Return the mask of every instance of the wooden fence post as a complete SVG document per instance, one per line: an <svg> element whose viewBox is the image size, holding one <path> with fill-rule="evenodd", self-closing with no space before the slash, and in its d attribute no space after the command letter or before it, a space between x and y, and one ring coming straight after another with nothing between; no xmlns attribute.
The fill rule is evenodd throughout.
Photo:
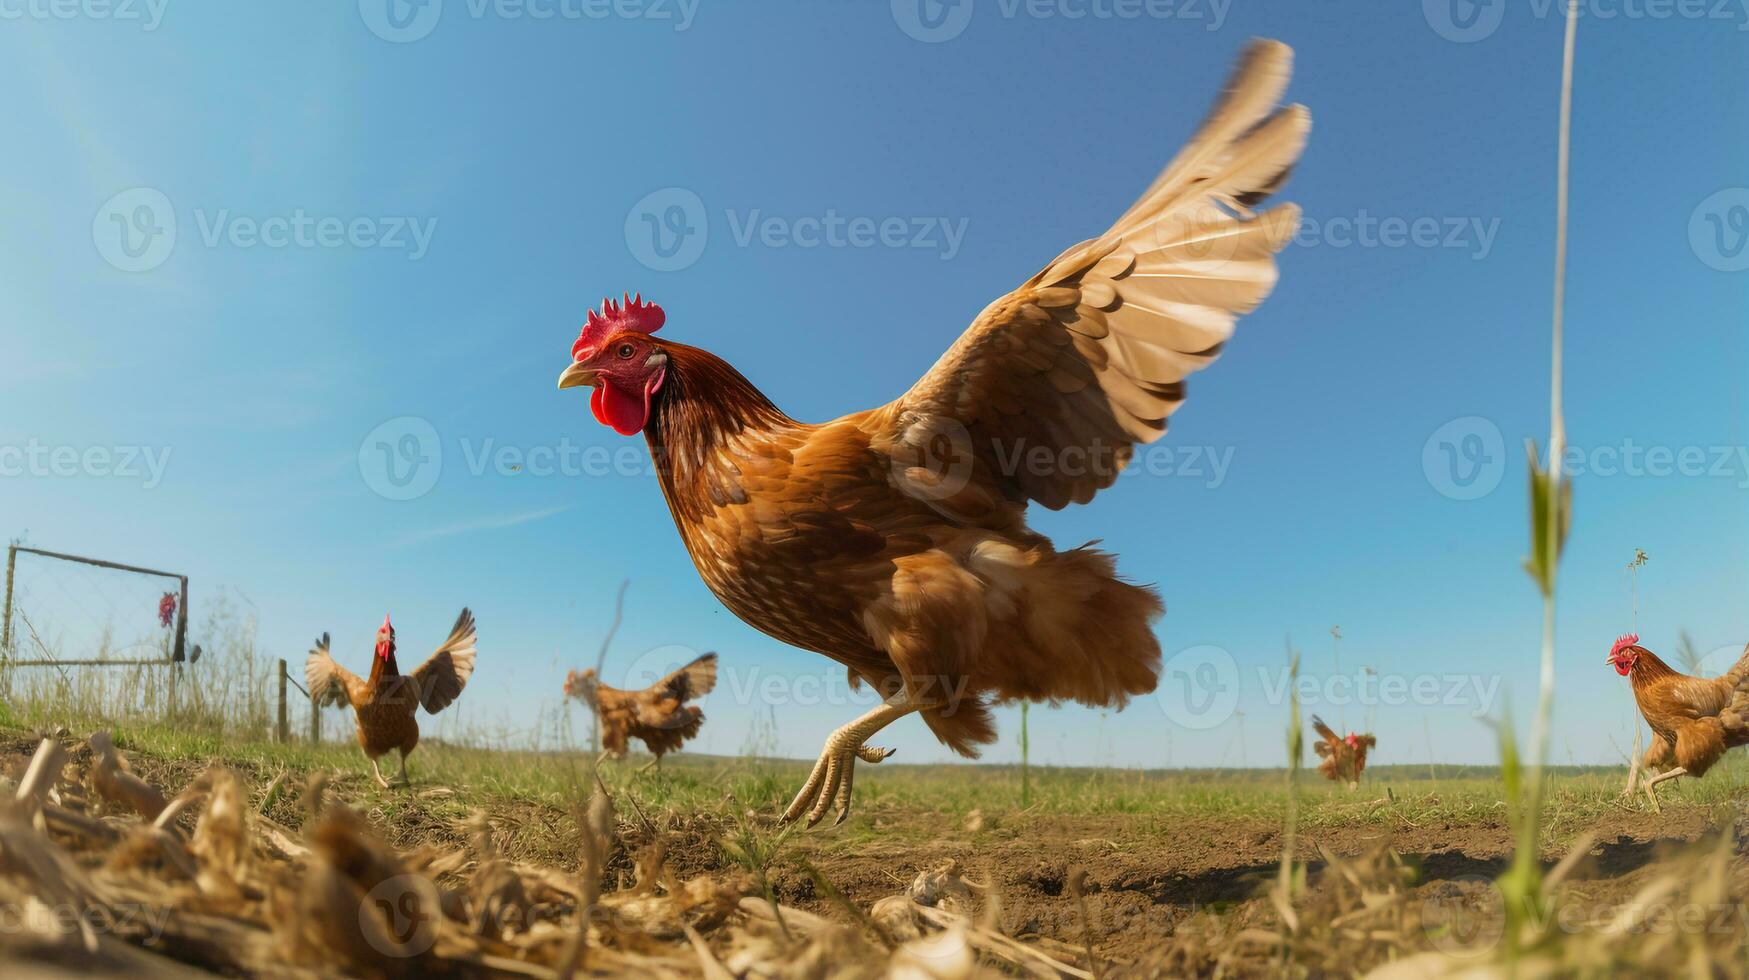
<svg viewBox="0 0 1749 980"><path fill-rule="evenodd" d="M284 659L279 659L277 722L277 741L283 744L289 741L289 733L287 709L288 694L287 689L288 676L287 663Z"/></svg>
<svg viewBox="0 0 1749 980"><path fill-rule="evenodd" d="M8 547L3 611L0 611L0 655L10 659L12 647L11 643L13 592L13 585L17 548L15 544Z"/></svg>

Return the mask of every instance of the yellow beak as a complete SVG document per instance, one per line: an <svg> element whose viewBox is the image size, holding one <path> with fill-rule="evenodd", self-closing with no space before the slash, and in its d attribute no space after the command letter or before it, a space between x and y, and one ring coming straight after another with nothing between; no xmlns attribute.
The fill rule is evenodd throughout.
<svg viewBox="0 0 1749 980"><path fill-rule="evenodd" d="M558 388L563 389L586 385L593 385L596 381L596 372L585 367L583 362L579 361L572 364L558 377Z"/></svg>

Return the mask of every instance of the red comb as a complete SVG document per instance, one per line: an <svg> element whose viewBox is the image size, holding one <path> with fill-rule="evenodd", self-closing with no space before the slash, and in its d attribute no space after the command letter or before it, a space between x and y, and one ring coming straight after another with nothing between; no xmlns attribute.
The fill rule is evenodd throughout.
<svg viewBox="0 0 1749 980"><path fill-rule="evenodd" d="M634 297L627 296L622 301L604 300L601 312L590 310L586 323L572 349L573 359L578 360L598 349L610 336L623 331L634 331L648 334L657 331L666 320L662 307L641 301L641 293Z"/></svg>
<svg viewBox="0 0 1749 980"><path fill-rule="evenodd" d="M1628 633L1620 636L1615 642L1610 654L1612 660L1621 651L1627 647L1639 645L1639 636L1635 633Z"/></svg>

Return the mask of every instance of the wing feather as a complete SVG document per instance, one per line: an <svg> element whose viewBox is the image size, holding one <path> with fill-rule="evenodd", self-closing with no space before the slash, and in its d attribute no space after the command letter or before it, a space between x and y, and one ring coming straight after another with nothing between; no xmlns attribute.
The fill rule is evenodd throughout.
<svg viewBox="0 0 1749 980"><path fill-rule="evenodd" d="M474 671L476 655L476 630L474 618L470 610L464 607L445 642L412 674L421 704L428 713L436 713L451 704L459 695Z"/></svg>
<svg viewBox="0 0 1749 980"><path fill-rule="evenodd" d="M1278 281L1274 256L1294 236L1300 211L1290 203L1258 214L1250 210L1283 183L1305 145L1311 118L1303 106L1276 107L1291 72L1291 50L1278 42L1259 41L1250 46L1200 130L1130 209L1105 234L1068 248L1023 286L992 302L918 383L875 416L884 444L897 459L925 458L925 448L908 440L941 433L940 418L963 426L984 492L1014 500L1031 500L1053 509L1088 500L1112 483L1138 443L1152 442L1166 431L1168 418L1184 400L1184 378L1213 362L1233 333L1237 317L1256 308ZM1066 464L1040 472L1022 462L1041 443ZM1103 463L1095 466L1068 466L1070 449Z"/></svg>
<svg viewBox="0 0 1749 980"><path fill-rule="evenodd" d="M713 652L702 655L658 681L650 690L666 693L681 703L705 696L713 690L717 679L717 654Z"/></svg>
<svg viewBox="0 0 1749 980"><path fill-rule="evenodd" d="M305 669L307 689L318 706L339 705L357 706L364 701L366 682L334 661L331 655L329 634L324 633L315 642L307 657Z"/></svg>

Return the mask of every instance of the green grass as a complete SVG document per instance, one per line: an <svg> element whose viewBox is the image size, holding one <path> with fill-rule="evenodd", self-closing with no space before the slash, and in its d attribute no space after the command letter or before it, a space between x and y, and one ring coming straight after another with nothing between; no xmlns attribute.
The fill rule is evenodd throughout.
<svg viewBox="0 0 1749 980"><path fill-rule="evenodd" d="M1289 806L1282 769L1210 770L1128 770L1031 767L1029 806L1019 765L908 765L887 763L858 768L856 812L920 811L954 817L970 814L1115 818L1138 817L1137 826L1167 828L1185 820L1220 820L1281 825ZM1315 777L1303 779L1301 825L1306 828L1368 826L1387 828L1499 826L1505 823L1504 787L1497 769L1484 767L1414 765L1369 767L1360 789L1351 792ZM586 796L592 780L588 753L479 748L426 741L410 758L416 791L453 790L456 807L519 804L565 809ZM725 814L777 810L804 780L807 761L682 754L665 759L660 769L637 772L647 759L635 757L601 767L611 790L628 794L648 809ZM392 807L402 790L379 791L369 779L369 765L351 741L282 744L159 724L119 724L111 729L120 747L161 760L200 764L216 759L255 773L330 771L376 806ZM1618 768L1551 767L1545 805L1546 843L1569 839L1606 815L1643 810L1643 799L1618 802L1625 772ZM1680 780L1661 788L1665 814L1729 803L1749 784L1749 760L1737 754L1702 780ZM30 730L0 707L0 730L22 739Z"/></svg>

